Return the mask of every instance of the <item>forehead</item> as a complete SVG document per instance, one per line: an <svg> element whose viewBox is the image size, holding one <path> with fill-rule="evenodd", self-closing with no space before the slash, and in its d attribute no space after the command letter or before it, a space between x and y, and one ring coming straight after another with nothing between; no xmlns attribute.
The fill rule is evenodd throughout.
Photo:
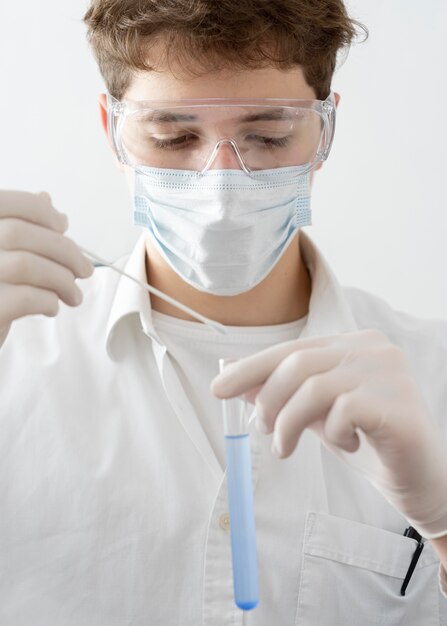
<svg viewBox="0 0 447 626"><path fill-rule="evenodd" d="M197 76L188 76L179 72L165 70L136 73L125 95L125 99L137 101L148 100L168 100L212 98L254 98L315 99L315 91L307 84L301 67L297 66L286 71L271 67L267 68L234 71L226 70L214 73Z"/></svg>

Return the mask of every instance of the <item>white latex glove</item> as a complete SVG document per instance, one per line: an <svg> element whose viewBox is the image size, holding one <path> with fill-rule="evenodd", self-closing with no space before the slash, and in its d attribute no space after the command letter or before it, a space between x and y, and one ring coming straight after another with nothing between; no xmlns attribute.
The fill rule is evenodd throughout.
<svg viewBox="0 0 447 626"><path fill-rule="evenodd" d="M75 282L75 278L85 278L91 275L94 269L91 263L83 256L74 242L63 235L68 227L67 217L52 207L50 196L46 193L35 194L18 191L0 191L0 346L3 344L12 322L21 317L32 314L42 314L53 317L57 314L60 300L71 306L78 306L82 300L82 293Z"/></svg>
<svg viewBox="0 0 447 626"><path fill-rule="evenodd" d="M259 430L265 433L274 433L272 450L280 457L287 457L293 452L304 429L310 426L331 450L362 471L387 500L406 517L422 536L431 539L447 534L447 444L440 430L430 417L403 352L391 343L385 335L374 329L328 337L303 339L282 343L229 365L212 383L212 392L222 399L244 394L255 403Z"/></svg>

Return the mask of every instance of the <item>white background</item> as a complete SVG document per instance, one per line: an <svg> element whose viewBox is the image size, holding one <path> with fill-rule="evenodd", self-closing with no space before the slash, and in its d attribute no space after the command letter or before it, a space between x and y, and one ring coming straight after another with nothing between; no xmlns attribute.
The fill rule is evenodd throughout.
<svg viewBox="0 0 447 626"><path fill-rule="evenodd" d="M371 33L368 42L353 47L347 60L334 77L333 88L342 95L338 116L336 137L330 159L316 176L313 197L314 225L308 230L324 252L342 283L356 285L382 296L395 307L423 317L447 318L447 297L444 274L447 263L446 167L447 133L446 117L447 3L443 0L351 0L348 4L352 15L367 25ZM56 207L70 215L69 235L80 244L111 260L128 251L138 234L131 220L131 207L124 179L116 169L99 124L97 94L105 89L87 46L82 18L87 3L79 0L22 0L18 3L0 0L0 122L1 138L0 187L51 192Z"/></svg>

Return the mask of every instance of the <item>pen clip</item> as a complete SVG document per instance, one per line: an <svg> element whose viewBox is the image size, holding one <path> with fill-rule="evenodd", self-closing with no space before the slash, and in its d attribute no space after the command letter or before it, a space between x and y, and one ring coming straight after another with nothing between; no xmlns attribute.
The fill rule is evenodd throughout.
<svg viewBox="0 0 447 626"><path fill-rule="evenodd" d="M401 587L400 594L401 596L405 596L406 589L411 578L417 563L424 547L424 544L422 540L422 536L411 526L404 531L404 536L409 538L414 539L418 542L415 552L414 552L407 572Z"/></svg>

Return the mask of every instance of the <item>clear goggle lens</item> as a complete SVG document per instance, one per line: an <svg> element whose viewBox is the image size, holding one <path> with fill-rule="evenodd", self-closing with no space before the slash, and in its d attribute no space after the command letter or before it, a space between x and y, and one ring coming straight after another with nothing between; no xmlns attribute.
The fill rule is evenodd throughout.
<svg viewBox="0 0 447 626"><path fill-rule="evenodd" d="M335 107L325 106L328 101L305 101L311 103L306 106L279 106L275 104L233 104L176 106L125 108L115 115L112 134L118 154L123 162L135 168L146 167L192 170L201 173L212 168L243 168L247 173L284 167L302 166L310 169L318 162L327 158L333 134ZM223 149L226 145L224 162Z"/></svg>

